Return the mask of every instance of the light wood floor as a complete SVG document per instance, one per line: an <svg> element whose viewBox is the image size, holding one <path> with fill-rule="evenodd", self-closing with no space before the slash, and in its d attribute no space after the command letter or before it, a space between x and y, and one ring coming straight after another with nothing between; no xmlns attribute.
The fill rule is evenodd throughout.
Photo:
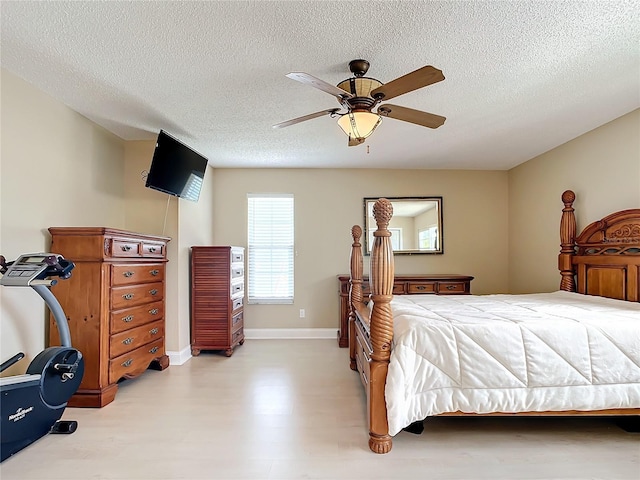
<svg viewBox="0 0 640 480"><path fill-rule="evenodd" d="M627 433L605 420L548 418L434 418L425 422L425 432L418 436L403 432L395 437L393 450L387 455L374 455L367 446L363 392L357 375L348 368L348 349L339 349L334 340L248 340L230 359L216 353L204 353L181 366L172 366L163 372L149 371L139 378L121 383L115 402L102 409L67 409L64 418L79 420L78 430L72 435L48 435L0 465L1 480L24 479L124 479L128 480L195 479L315 479L319 480L360 479L581 479L640 479L640 434Z"/></svg>

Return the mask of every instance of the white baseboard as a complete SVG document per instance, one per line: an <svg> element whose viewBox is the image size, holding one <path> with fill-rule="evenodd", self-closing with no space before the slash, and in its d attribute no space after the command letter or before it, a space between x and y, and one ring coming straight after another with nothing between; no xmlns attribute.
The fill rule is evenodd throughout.
<svg viewBox="0 0 640 480"><path fill-rule="evenodd" d="M333 339L337 338L337 328L308 328L292 329L284 328L262 329L248 329L244 328L245 339Z"/></svg>
<svg viewBox="0 0 640 480"><path fill-rule="evenodd" d="M276 328L274 329L244 329L245 338L254 340L261 339L337 339L337 328L316 328L294 329ZM182 365L192 358L191 351L191 347L188 346L179 351L166 351L171 365Z"/></svg>
<svg viewBox="0 0 640 480"><path fill-rule="evenodd" d="M170 365L181 365L185 363L192 358L191 353L191 349L190 345L177 352L175 351L167 351L166 353L169 357Z"/></svg>

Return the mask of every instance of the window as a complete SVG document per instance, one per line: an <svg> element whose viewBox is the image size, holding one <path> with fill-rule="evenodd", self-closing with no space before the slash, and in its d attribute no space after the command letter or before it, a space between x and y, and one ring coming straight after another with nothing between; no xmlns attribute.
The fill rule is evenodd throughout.
<svg viewBox="0 0 640 480"><path fill-rule="evenodd" d="M292 194L248 194L248 304L292 304L294 291L294 200Z"/></svg>
<svg viewBox="0 0 640 480"><path fill-rule="evenodd" d="M438 235L437 226L435 225L419 231L419 248L427 250L436 250L439 248L438 243Z"/></svg>
<svg viewBox="0 0 640 480"><path fill-rule="evenodd" d="M387 228L391 233L391 242L393 251L403 250L403 232L402 228Z"/></svg>

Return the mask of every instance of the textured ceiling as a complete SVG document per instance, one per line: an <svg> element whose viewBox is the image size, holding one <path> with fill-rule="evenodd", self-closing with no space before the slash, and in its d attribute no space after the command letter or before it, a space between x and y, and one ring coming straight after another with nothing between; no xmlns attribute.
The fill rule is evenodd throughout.
<svg viewBox="0 0 640 480"><path fill-rule="evenodd" d="M208 157L214 167L332 167L508 169L640 107L640 2L634 1L379 1L212 1L208 2L104 1L1 1L1 65L126 140L154 139L161 127ZM393 99L395 104L447 116L446 124L434 130L386 118L364 145L351 148L335 120L326 116L281 129L270 128L273 124L340 105L333 96L285 77L288 72L303 71L335 85L349 76L348 61L359 57L372 63L368 75L384 83L428 64L443 70L446 80Z"/></svg>

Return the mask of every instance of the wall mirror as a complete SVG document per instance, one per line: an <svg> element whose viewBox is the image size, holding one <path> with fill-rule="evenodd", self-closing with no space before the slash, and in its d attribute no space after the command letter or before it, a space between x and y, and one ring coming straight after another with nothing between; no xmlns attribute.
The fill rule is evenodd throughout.
<svg viewBox="0 0 640 480"><path fill-rule="evenodd" d="M389 229L392 233L391 240L394 253L399 254L443 254L443 232L442 197L385 197L393 204L393 216L389 225ZM383 197L366 197L364 201L364 251L366 255L370 255L374 240L373 233L377 228L373 213L373 206L376 200Z"/></svg>

